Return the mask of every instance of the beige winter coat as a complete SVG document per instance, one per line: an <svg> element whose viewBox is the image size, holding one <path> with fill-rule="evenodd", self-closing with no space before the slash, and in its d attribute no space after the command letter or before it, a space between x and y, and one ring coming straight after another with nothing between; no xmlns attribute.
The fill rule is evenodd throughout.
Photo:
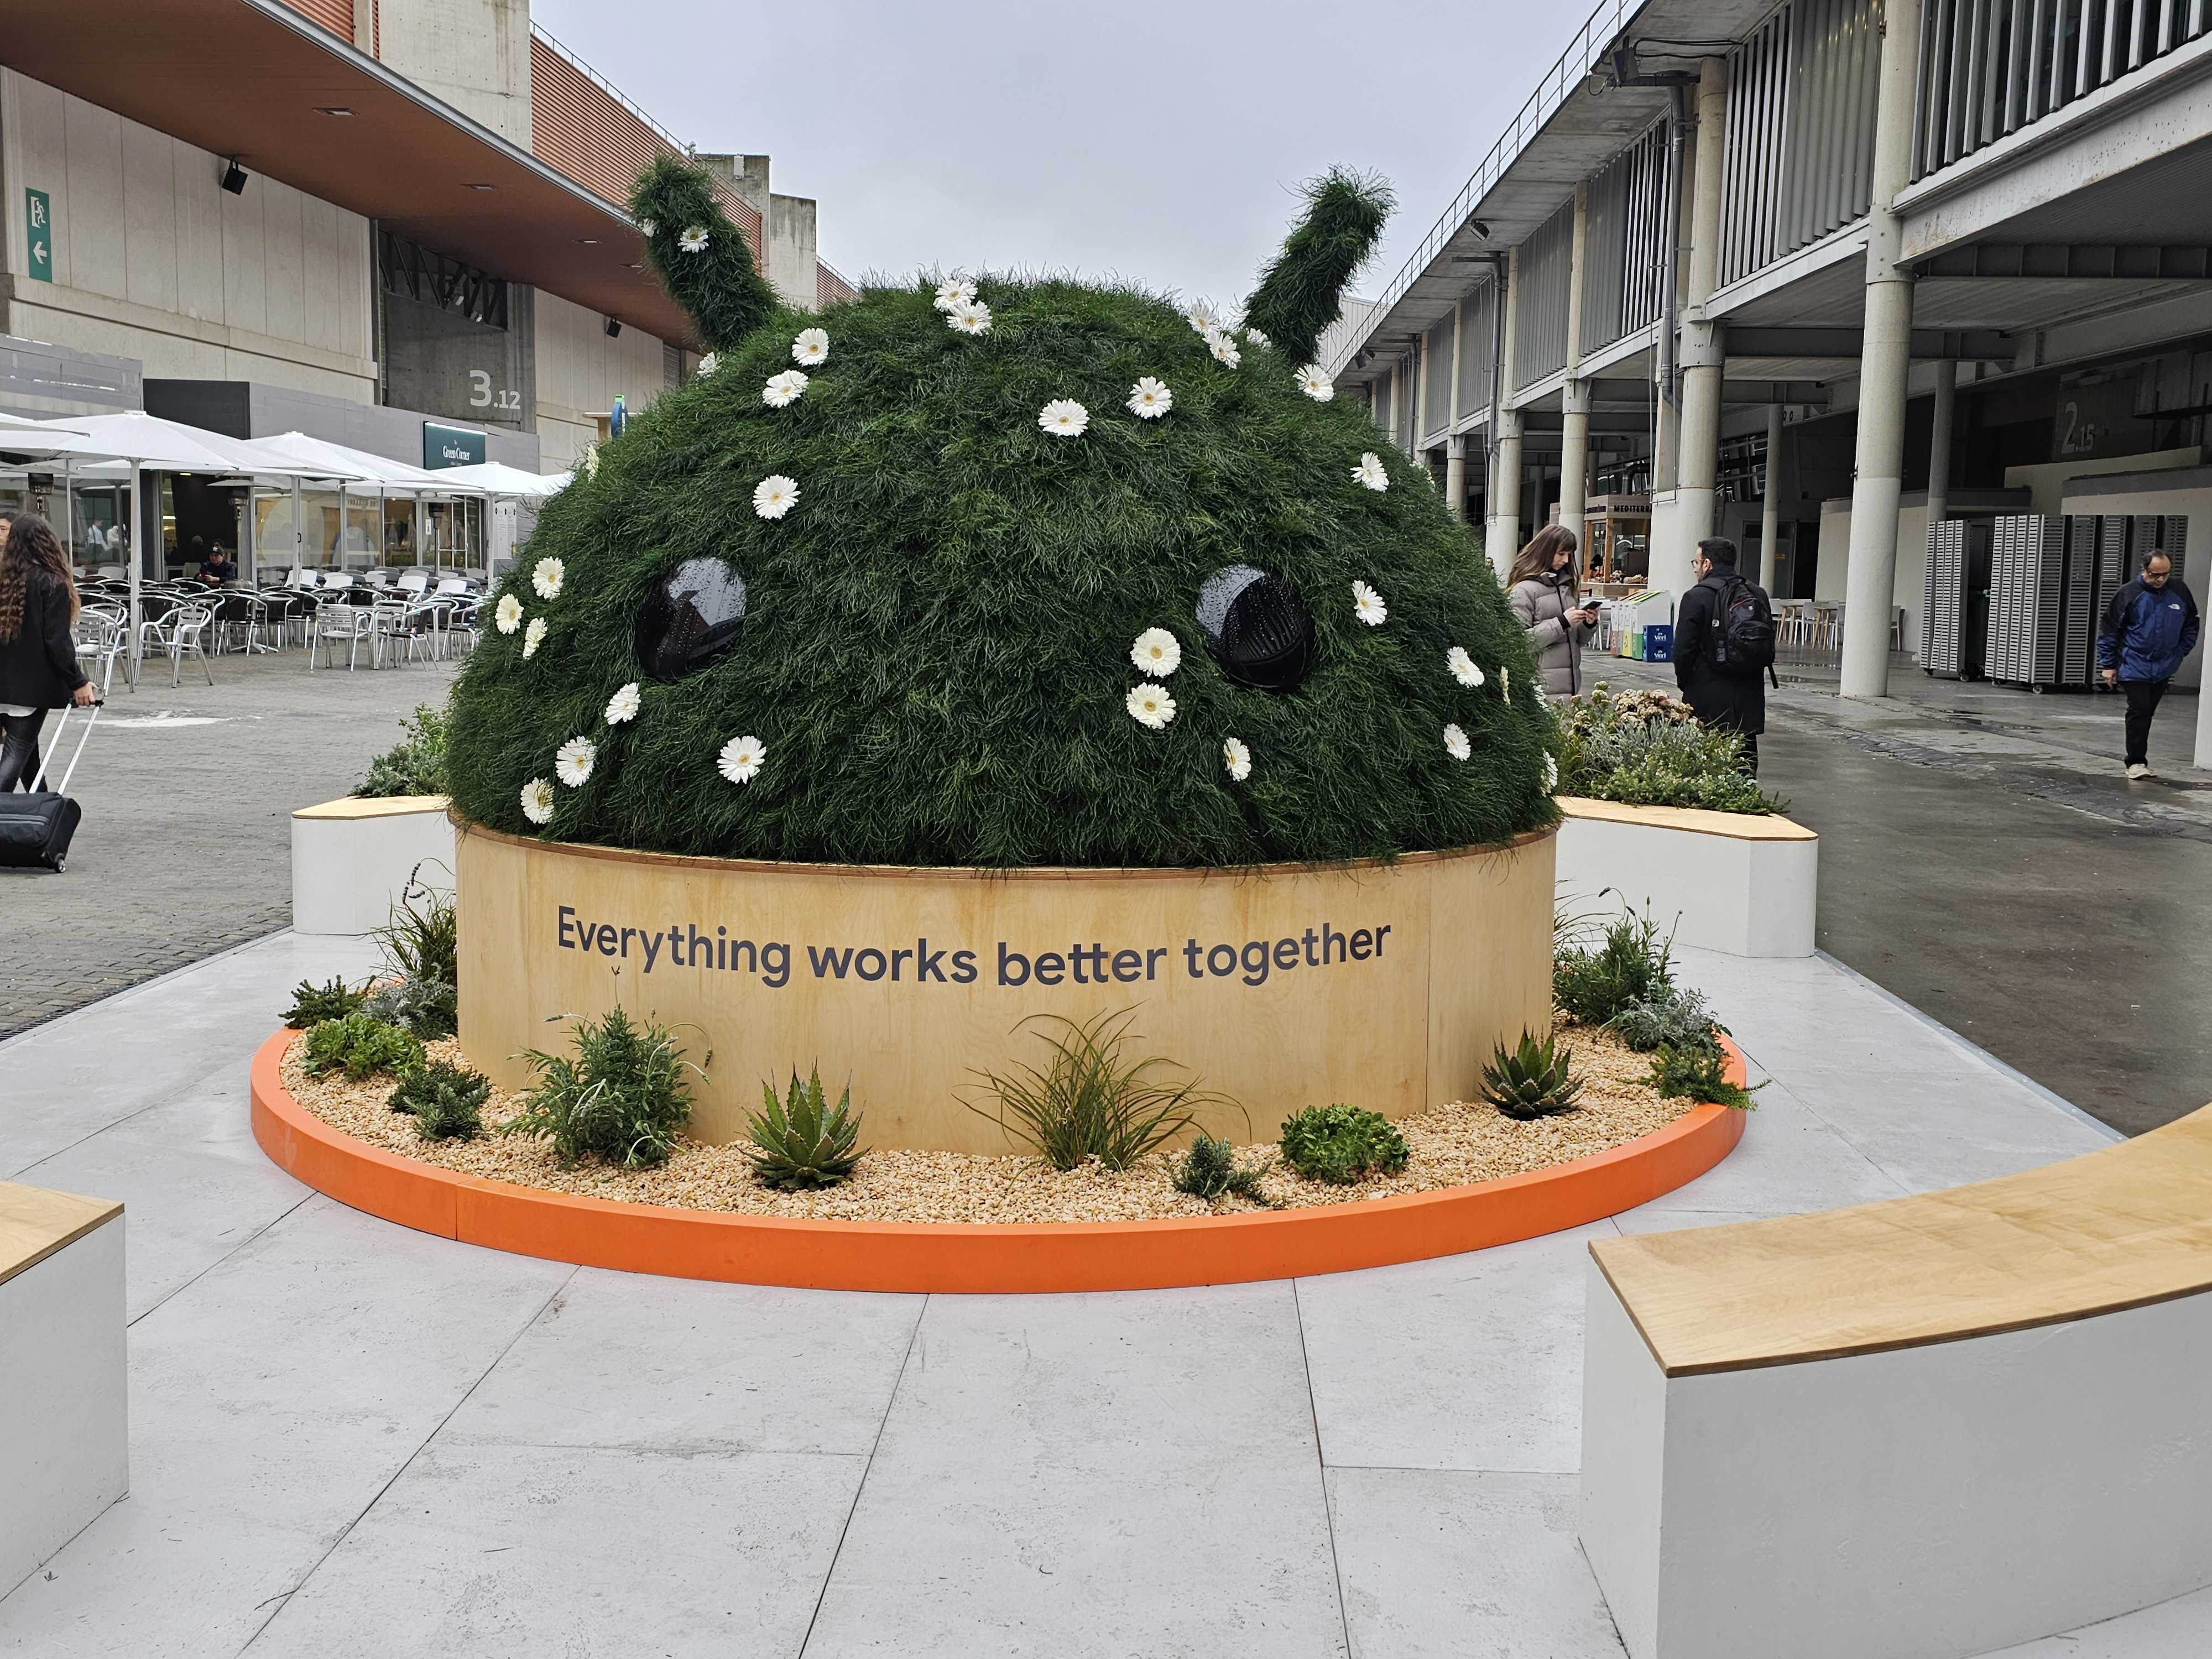
<svg viewBox="0 0 2212 1659"><path fill-rule="evenodd" d="M1516 584L1508 592L1509 605L1528 634L1547 694L1557 696L1577 696L1586 686L1580 661L1583 647L1595 632L1595 624L1566 622L1566 615L1582 603L1571 587L1532 577Z"/></svg>

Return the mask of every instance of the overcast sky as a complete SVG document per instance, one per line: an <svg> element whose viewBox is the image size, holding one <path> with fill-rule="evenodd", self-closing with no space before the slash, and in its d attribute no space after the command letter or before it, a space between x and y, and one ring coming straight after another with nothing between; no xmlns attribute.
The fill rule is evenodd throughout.
<svg viewBox="0 0 2212 1659"><path fill-rule="evenodd" d="M535 19L660 123L699 149L770 154L774 189L820 201L820 255L852 278L928 268L1071 270L1238 305L1287 227L1297 182L1338 161L1384 174L1401 204L1358 290L1375 294L1441 213L1582 20L1586 0L1551 6L1493 0L1422 6L1394 0L986 0L931 6L908 0L796 0L742 7L720 0L532 0Z"/></svg>

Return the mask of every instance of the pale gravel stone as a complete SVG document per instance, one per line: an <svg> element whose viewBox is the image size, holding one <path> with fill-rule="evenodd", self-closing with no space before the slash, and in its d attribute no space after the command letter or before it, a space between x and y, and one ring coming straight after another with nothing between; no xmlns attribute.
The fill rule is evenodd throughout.
<svg viewBox="0 0 2212 1659"><path fill-rule="evenodd" d="M565 1171L545 1141L493 1133L473 1141L426 1142L415 1134L413 1117L388 1109L389 1077L350 1085L341 1076L310 1079L301 1072L296 1045L283 1063L283 1082L305 1109L347 1134L387 1151L472 1176L621 1201L798 1218L951 1223L1068 1223L1201 1216L1251 1210L1239 1200L1212 1205L1173 1190L1171 1176L1181 1152L1155 1154L1121 1174L1095 1165L1061 1173L1033 1157L882 1151L866 1154L847 1184L815 1193L777 1193L754 1181L740 1144L712 1146L685 1140L665 1166L636 1171L588 1162ZM1402 1172L1343 1188L1305 1181L1278 1164L1265 1188L1285 1208L1358 1201L1487 1181L1595 1154L1659 1129L1691 1109L1689 1102L1661 1100L1641 1081L1651 1061L1600 1030L1566 1029L1584 1089L1577 1111L1530 1122L1512 1121L1481 1102L1448 1103L1398 1123L1413 1154ZM518 1098L495 1088L483 1112L488 1127L505 1121L519 1109ZM1272 1159L1277 1152L1273 1141L1239 1147L1241 1164ZM428 1044L429 1058L465 1065L456 1042Z"/></svg>

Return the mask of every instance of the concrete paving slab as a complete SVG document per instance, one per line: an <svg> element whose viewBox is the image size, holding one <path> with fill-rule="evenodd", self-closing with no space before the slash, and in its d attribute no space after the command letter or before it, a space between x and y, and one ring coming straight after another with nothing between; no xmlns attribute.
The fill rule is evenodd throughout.
<svg viewBox="0 0 2212 1659"><path fill-rule="evenodd" d="M561 1291L442 1431L441 1443L620 1448L678 1455L745 1451L867 1454L875 1443L926 1298L732 1285L583 1269Z"/></svg>
<svg viewBox="0 0 2212 1659"><path fill-rule="evenodd" d="M1387 1469L1332 1469L1328 1475L1336 1545L1355 1659L1622 1659L1625 1650L1576 1537L1577 1476Z"/></svg>
<svg viewBox="0 0 2212 1659"><path fill-rule="evenodd" d="M538 1659L545 1655L670 1656L798 1655L866 1462L865 1456L635 1451L515 1445L451 1445L441 1442L421 1454L245 1651L254 1659Z"/></svg>
<svg viewBox="0 0 2212 1659"><path fill-rule="evenodd" d="M2212 1650L2212 1589L2206 1589L2081 1629L1983 1656L1983 1659L2201 1659Z"/></svg>
<svg viewBox="0 0 2212 1659"><path fill-rule="evenodd" d="M1291 1286L1282 1282L1187 1291L1024 1297L933 1297L823 1597L807 1659L878 1654L915 1659L1035 1655L1056 1659L1231 1659L1344 1654L1345 1643L1322 1482Z"/></svg>
<svg viewBox="0 0 2212 1659"><path fill-rule="evenodd" d="M1324 1458L1330 1466L1566 1472L1579 1468L1583 1293L1579 1273L1589 1241L1615 1233L1608 1222L1467 1255L1298 1281L1298 1296Z"/></svg>
<svg viewBox="0 0 2212 1659"><path fill-rule="evenodd" d="M1667 1204L1692 1208L1735 1210L1765 1215L1789 1214L1902 1195L1907 1189L1761 1068L1753 1068L1751 1081L1759 1085L1740 1144L1722 1164L1665 1197Z"/></svg>

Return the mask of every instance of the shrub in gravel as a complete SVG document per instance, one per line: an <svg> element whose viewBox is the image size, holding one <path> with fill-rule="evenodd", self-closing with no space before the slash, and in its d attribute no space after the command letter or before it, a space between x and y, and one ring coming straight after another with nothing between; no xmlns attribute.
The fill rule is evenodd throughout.
<svg viewBox="0 0 2212 1659"><path fill-rule="evenodd" d="M1218 1139L1201 1133L1188 1150L1172 1179L1177 1191L1211 1201L1233 1195L1261 1206L1274 1206L1261 1184L1271 1164L1237 1165L1231 1144L1225 1138Z"/></svg>
<svg viewBox="0 0 2212 1659"><path fill-rule="evenodd" d="M367 988L348 988L342 978L335 977L319 988L304 978L295 990L293 1004L283 1017L286 1027L304 1031L327 1020L342 1019L362 1004Z"/></svg>
<svg viewBox="0 0 2212 1659"><path fill-rule="evenodd" d="M668 1027L650 1020L641 1025L617 1006L598 1020L578 1019L572 1036L573 1057L530 1051L524 1055L538 1076L519 1115L500 1127L501 1133L526 1134L550 1140L565 1167L590 1154L634 1169L665 1163L690 1118L691 1101L685 1073L704 1077L703 1069L683 1058L682 1048Z"/></svg>
<svg viewBox="0 0 2212 1659"><path fill-rule="evenodd" d="M1712 1039L1727 1030L1715 1020L1703 993L1669 984L1620 1008L1607 1023L1608 1028L1632 1049L1648 1053L1663 1046L1713 1046Z"/></svg>
<svg viewBox="0 0 2212 1659"><path fill-rule="evenodd" d="M1644 1080L1664 1098L1683 1098L1743 1109L1756 1106L1751 1096L1766 1085L1763 1082L1748 1091L1727 1080L1724 1074L1725 1057L1717 1042L1682 1046L1662 1045L1655 1053L1653 1068Z"/></svg>
<svg viewBox="0 0 2212 1659"><path fill-rule="evenodd" d="M970 1109L995 1120L1010 1137L1028 1143L1056 1170L1073 1170L1094 1158L1109 1170L1122 1170L1192 1127L1200 1109L1215 1104L1234 1105L1222 1097L1199 1090L1194 1080L1177 1084L1154 1078L1160 1068L1180 1069L1160 1057L1131 1058L1136 1038L1127 1029L1135 1009L1097 1015L1081 1024L1057 1016L1033 1016L1020 1024L1035 1026L1051 1054L1043 1069L1024 1067L1007 1074L979 1073L997 1100L990 1109L970 1103Z"/></svg>
<svg viewBox="0 0 2212 1659"><path fill-rule="evenodd" d="M392 1111L413 1114L418 1135L425 1139L472 1139L483 1133L481 1110L490 1091L490 1079L476 1071L438 1060L403 1074L388 1103Z"/></svg>
<svg viewBox="0 0 2212 1659"><path fill-rule="evenodd" d="M455 1036L458 1027L456 988L449 983L430 979L407 979L385 984L370 993L361 1004L362 1011L383 1022L402 1027L424 1041L437 1041Z"/></svg>
<svg viewBox="0 0 2212 1659"><path fill-rule="evenodd" d="M1379 1113L1339 1103L1322 1108L1307 1108L1283 1124L1280 1142L1284 1160L1304 1177L1333 1184L1350 1184L1369 1173L1395 1174L1404 1168L1410 1153L1401 1133Z"/></svg>
<svg viewBox="0 0 2212 1659"><path fill-rule="evenodd" d="M305 1042L303 1067L310 1075L319 1076L340 1069L349 1080L358 1081L381 1071L401 1074L422 1066L426 1056L422 1042L409 1032L356 1010L341 1018L321 1021L308 1031Z"/></svg>
<svg viewBox="0 0 2212 1659"><path fill-rule="evenodd" d="M1604 1024L1632 1004L1653 1000L1672 994L1671 957L1672 933L1662 941L1654 921L1625 904L1623 915L1608 924L1595 946L1585 945L1571 933L1556 939L1553 997L1558 1006L1583 1024Z"/></svg>

